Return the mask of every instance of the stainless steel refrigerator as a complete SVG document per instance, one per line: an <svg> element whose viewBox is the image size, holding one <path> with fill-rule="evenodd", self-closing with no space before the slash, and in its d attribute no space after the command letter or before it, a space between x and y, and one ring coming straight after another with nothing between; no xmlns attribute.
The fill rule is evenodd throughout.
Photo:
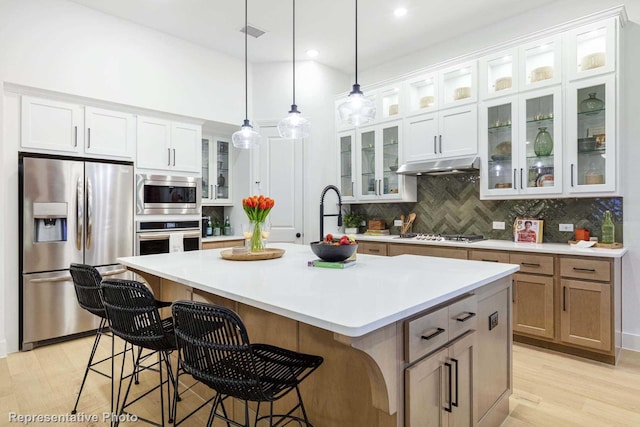
<svg viewBox="0 0 640 427"><path fill-rule="evenodd" d="M133 168L132 164L106 163L72 160L64 158L38 157L22 154L20 158L21 265L22 279L20 291L21 301L21 350L29 350L34 347L98 328L99 319L79 307L69 270L70 263L81 263L96 266L103 276L126 277L125 269L116 263L116 257L133 255L134 225Z"/></svg>

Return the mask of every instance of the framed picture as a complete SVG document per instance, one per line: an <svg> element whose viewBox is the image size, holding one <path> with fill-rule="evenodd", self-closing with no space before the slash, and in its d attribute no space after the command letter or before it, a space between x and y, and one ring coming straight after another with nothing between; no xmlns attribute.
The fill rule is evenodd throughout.
<svg viewBox="0 0 640 427"><path fill-rule="evenodd" d="M543 238L543 220L532 218L516 218L513 229L514 229L514 242L541 243Z"/></svg>
<svg viewBox="0 0 640 427"><path fill-rule="evenodd" d="M587 131L587 137L594 137L596 141L596 145L595 145L597 149L601 149L605 147L606 143L606 135L605 128L603 127L597 127L595 128L589 128Z"/></svg>

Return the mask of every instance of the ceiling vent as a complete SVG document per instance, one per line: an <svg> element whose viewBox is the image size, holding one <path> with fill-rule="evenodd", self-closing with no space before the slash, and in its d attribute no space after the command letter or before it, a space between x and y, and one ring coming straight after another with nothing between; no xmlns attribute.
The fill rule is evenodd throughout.
<svg viewBox="0 0 640 427"><path fill-rule="evenodd" d="M247 25L247 26L240 29L240 32L244 33L246 31L248 36L255 37L253 38L258 38L266 33L266 32L250 25Z"/></svg>

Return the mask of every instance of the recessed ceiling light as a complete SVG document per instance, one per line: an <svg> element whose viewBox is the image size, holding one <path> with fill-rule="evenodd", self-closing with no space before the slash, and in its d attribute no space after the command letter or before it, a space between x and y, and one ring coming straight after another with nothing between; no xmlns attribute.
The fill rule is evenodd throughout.
<svg viewBox="0 0 640 427"><path fill-rule="evenodd" d="M396 17L401 17L407 14L407 9L403 7L398 7L393 12Z"/></svg>
<svg viewBox="0 0 640 427"><path fill-rule="evenodd" d="M319 54L319 52L318 51L314 49L307 50L307 54L310 58L314 58L318 56Z"/></svg>

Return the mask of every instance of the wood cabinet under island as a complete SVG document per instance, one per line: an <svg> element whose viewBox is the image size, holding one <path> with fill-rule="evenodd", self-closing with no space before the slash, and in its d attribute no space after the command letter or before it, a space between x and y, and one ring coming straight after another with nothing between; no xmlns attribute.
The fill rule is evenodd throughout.
<svg viewBox="0 0 640 427"><path fill-rule="evenodd" d="M282 258L255 262L229 261L221 258L220 250L198 251L119 258L119 262L143 276L162 300L194 299L228 306L239 313L247 327L252 342L264 342L325 357L323 365L302 383L301 389L310 420L316 427L361 426L395 427L416 425L411 420L423 418L413 412L427 410L430 419L439 419L441 424L472 425L499 425L508 414L508 398L511 393L511 275L519 269L517 265L407 255L388 257L358 255L357 265L344 270L308 267L306 262L316 257L306 245L276 244L287 251ZM243 408L237 402L231 410L242 419ZM290 405L290 395L277 404Z"/></svg>

